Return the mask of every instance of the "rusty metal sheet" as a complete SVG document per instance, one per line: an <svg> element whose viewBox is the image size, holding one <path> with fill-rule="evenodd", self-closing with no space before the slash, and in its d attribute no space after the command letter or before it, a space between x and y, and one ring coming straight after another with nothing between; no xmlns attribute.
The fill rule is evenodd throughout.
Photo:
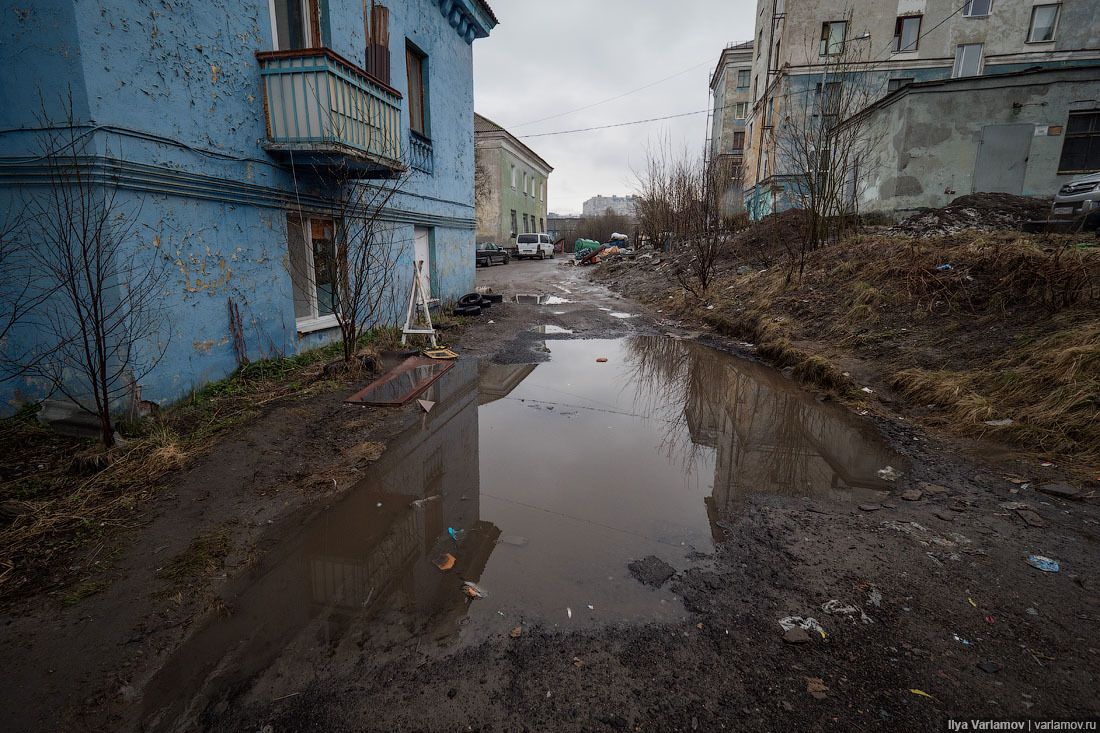
<svg viewBox="0 0 1100 733"><path fill-rule="evenodd" d="M454 366L454 362L437 360L414 356L409 358L360 391L345 399L346 404L401 407L421 394L444 373Z"/></svg>

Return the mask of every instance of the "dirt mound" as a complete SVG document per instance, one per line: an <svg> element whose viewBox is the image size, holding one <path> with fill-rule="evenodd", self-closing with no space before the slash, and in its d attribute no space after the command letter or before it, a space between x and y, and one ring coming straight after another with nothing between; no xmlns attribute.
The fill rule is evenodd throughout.
<svg viewBox="0 0 1100 733"><path fill-rule="evenodd" d="M900 235L925 237L951 234L970 229L982 231L1019 230L1027 220L1047 219L1050 201L1005 193L976 193L958 197L946 206L927 210L910 217L884 232L888 235Z"/></svg>

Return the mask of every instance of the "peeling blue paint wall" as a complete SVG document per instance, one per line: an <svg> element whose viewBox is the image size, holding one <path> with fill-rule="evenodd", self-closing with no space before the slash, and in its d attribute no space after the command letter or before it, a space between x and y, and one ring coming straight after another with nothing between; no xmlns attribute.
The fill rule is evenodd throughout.
<svg viewBox="0 0 1100 733"><path fill-rule="evenodd" d="M124 205L139 208L135 246L151 246L171 263L166 297L172 310L171 338L162 363L142 383L142 398L167 403L236 369L226 299L239 304L249 359L292 353L339 339L336 329L299 334L295 324L287 240L287 213L320 205L307 180L267 154L263 90L256 52L272 49L269 5L263 0L215 0L187 3L141 0L27 0L23 8L16 6L0 28L0 84L11 103L0 106L0 214L33 188L33 177L41 168L35 131L45 118L53 125L69 124L61 98L71 93L74 119L99 161L114 161ZM484 37L495 22L476 0L402 0L390 3L391 86L407 98L406 38L427 55L432 173L415 171L388 207L398 240L407 244L396 290L403 302L410 282L414 226L433 227L433 284L445 302L473 289L474 258L472 39ZM332 50L356 63L363 64L364 26L361 4L328 2L323 34ZM35 385L17 381L0 384L0 410L7 412L20 400L37 394ZM404 99L401 111L401 146L409 146L409 115ZM12 338L30 339L25 330Z"/></svg>

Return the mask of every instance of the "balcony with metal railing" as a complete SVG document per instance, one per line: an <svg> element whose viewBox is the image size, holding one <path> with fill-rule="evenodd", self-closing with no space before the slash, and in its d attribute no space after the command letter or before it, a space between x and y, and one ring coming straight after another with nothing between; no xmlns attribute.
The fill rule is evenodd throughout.
<svg viewBox="0 0 1100 733"><path fill-rule="evenodd" d="M402 171L400 114L402 98L400 93L372 77L346 59L325 47L284 51L257 52L263 82L267 135L266 150L275 157L294 164L341 170L352 176L363 178L389 177Z"/></svg>

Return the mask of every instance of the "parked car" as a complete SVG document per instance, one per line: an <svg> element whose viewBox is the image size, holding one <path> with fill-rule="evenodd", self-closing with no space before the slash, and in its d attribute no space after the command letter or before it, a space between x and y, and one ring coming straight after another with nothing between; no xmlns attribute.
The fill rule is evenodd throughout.
<svg viewBox="0 0 1100 733"><path fill-rule="evenodd" d="M544 233L529 233L518 235L516 240L517 248L517 258L530 257L537 257L541 259L548 255L552 260L554 255L553 244L548 234Z"/></svg>
<svg viewBox="0 0 1100 733"><path fill-rule="evenodd" d="M484 242L476 244L475 261L475 266L490 266L496 263L505 264L509 264L510 258L508 253L493 242Z"/></svg>
<svg viewBox="0 0 1100 733"><path fill-rule="evenodd" d="M1083 221L1084 229L1095 229L1100 227L1100 173L1094 173L1073 179L1061 187L1052 204L1051 220L1062 220Z"/></svg>

